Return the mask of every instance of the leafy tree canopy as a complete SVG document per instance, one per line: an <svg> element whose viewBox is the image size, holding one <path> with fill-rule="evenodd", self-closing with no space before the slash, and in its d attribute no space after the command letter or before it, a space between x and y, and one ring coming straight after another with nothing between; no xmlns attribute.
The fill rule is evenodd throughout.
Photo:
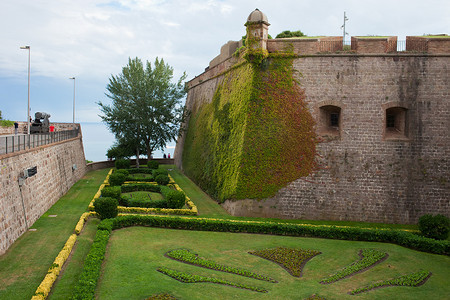
<svg viewBox="0 0 450 300"><path fill-rule="evenodd" d="M136 157L139 157L140 149L145 149L149 158L156 149L164 149L167 143L175 139L178 133L179 126L182 120L183 112L181 100L186 94L183 81L187 78L185 72L176 83L172 83L173 75L173 68L156 57L153 67L148 60L145 65L138 57L133 59L129 58L128 64L122 69L122 73L115 76L111 75L107 89L106 96L112 100L111 106L98 101L102 113L100 116L115 136L117 141L115 147L122 147L126 156L128 156L130 148L135 150Z"/></svg>
<svg viewBox="0 0 450 300"><path fill-rule="evenodd" d="M299 31L294 31L292 32L288 30L285 30L277 35L276 38L286 38L299 37L306 36L302 31L298 30Z"/></svg>

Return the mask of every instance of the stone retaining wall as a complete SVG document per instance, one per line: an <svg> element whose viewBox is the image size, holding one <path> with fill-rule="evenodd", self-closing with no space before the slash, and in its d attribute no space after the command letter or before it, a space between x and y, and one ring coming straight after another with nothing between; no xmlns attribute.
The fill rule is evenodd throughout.
<svg viewBox="0 0 450 300"><path fill-rule="evenodd" d="M62 196L70 189L73 184L83 177L86 171L86 166L82 140L81 131L78 137L65 141L0 156L0 255L4 253L14 241L18 238L40 217ZM37 166L37 174L24 180L23 185L19 187L19 179L23 174L23 170Z"/></svg>

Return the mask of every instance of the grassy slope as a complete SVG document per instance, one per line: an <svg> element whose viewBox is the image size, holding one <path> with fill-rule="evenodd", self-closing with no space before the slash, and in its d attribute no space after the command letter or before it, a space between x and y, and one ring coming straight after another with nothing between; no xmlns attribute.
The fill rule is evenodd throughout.
<svg viewBox="0 0 450 300"><path fill-rule="evenodd" d="M154 294L166 292L182 299L303 299L316 293L328 299L354 299L358 297L363 299L442 299L450 293L448 274L450 263L450 257L418 252L395 245L380 243L355 242L308 238L285 237L264 235L206 232L134 227L115 231L110 240L102 278L97 289L98 299L144 299ZM275 247L278 246L320 250L322 254L312 259L305 267L302 278L294 278L282 268L272 262L247 254L248 251ZM261 274L268 275L278 280L277 284L269 283L234 275L201 268L174 261L163 256L165 252L178 248L187 248L205 258L213 260L219 263L247 269ZM368 271L330 285L319 285L320 279L342 267L351 263L358 258L357 254L360 248L377 248L388 252L389 256L387 260ZM428 270L434 273L427 283L420 287L394 287L379 289L357 296L352 296L345 294L350 290L360 287L372 282L414 272L421 269ZM156 271L159 266L204 276L214 277L240 283L262 287L268 289L269 293L265 294L208 283L181 283Z"/></svg>
<svg viewBox="0 0 450 300"><path fill-rule="evenodd" d="M108 169L88 173L79 181L31 227L38 230L34 232L27 232L20 237L10 248L4 255L0 256L0 300L10 299L14 300L19 299L30 299L56 257L72 232L81 215L87 208L87 206L98 189L99 186L106 176ZM50 218L49 215L57 215L57 218Z"/></svg>

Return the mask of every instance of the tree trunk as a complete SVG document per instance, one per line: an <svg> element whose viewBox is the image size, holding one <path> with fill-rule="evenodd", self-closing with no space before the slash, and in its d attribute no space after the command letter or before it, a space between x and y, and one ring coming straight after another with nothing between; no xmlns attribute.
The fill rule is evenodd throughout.
<svg viewBox="0 0 450 300"><path fill-rule="evenodd" d="M137 146L136 149L136 168L139 168L139 157L140 155L139 150L139 146Z"/></svg>

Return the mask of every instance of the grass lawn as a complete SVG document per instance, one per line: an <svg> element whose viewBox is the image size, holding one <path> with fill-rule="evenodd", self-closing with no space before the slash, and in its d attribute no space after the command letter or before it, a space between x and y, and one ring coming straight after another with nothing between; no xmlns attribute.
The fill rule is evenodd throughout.
<svg viewBox="0 0 450 300"><path fill-rule="evenodd" d="M450 294L450 281L449 277L450 257L425 253L404 248L396 245L381 243L355 242L310 238L287 237L251 234L205 232L137 227L116 230L110 238L102 275L97 288L98 299L145 299L153 294L168 293L180 299L304 299L314 294L331 299L443 299ZM249 254L247 251L278 247L280 246L294 248L318 250L323 253L314 258L305 265L302 278L295 278L275 263ZM184 248L196 253L201 257L226 265L245 269L274 278L279 283L271 283L222 272L206 269L172 260L164 256L167 251ZM332 284L324 285L318 283L321 279L358 259L358 251L363 248L374 248L382 250L390 254L388 259L365 272ZM347 295L347 292L375 281L388 279L420 270L432 271L433 275L425 284L419 287L391 287L373 290L356 296ZM212 277L268 289L269 293L262 293L210 283L183 283L156 271L157 267L164 267L197 275Z"/></svg>
<svg viewBox="0 0 450 300"><path fill-rule="evenodd" d="M0 256L0 299L5 300L30 299L46 274L49 268L69 237L73 232L76 225L82 213L85 212L89 203L108 173L109 169L105 169L88 173L80 180L56 203L39 219L31 227L37 231L29 231L23 234L8 250L4 255ZM49 217L49 215L57 215L57 217Z"/></svg>
<svg viewBox="0 0 450 300"><path fill-rule="evenodd" d="M236 299L303 299L314 294L318 294L329 299L380 299L422 299L426 297L440 299L449 294L449 257L419 252L391 244L356 242L259 235L189 231L133 227L115 231L111 237L100 283L97 289L98 299L143 299L157 293L167 292L182 299ZM26 233L14 243L8 251L0 257L0 299L30 299L55 258L74 229L77 222L110 169L103 169L86 174L81 180L31 227L38 230ZM262 220L278 222L385 228L416 229L416 225L399 225L353 222L292 220L245 218L233 217L172 165L160 165L161 168L170 169L169 173L196 205L201 217L246 220ZM98 219L91 218L78 238L71 255L64 267L48 299L69 299L95 235ZM276 264L248 254L248 251L268 248L282 246L317 250L323 252L307 264L302 278L294 278ZM177 262L164 257L164 252L178 248L187 248L205 258L236 267L242 267L277 279L279 283L270 283L205 269ZM388 260L369 271L330 285L322 285L317 282L330 273L356 260L359 249L369 247L385 250L390 256ZM422 269L430 271L434 273L425 285L417 288L397 287L376 290L356 296L346 295L347 291L362 286L368 282L404 275ZM209 276L266 288L270 292L266 294L209 283L182 283L156 271L156 267L166 267L198 275ZM48 215L58 215L54 219Z"/></svg>

